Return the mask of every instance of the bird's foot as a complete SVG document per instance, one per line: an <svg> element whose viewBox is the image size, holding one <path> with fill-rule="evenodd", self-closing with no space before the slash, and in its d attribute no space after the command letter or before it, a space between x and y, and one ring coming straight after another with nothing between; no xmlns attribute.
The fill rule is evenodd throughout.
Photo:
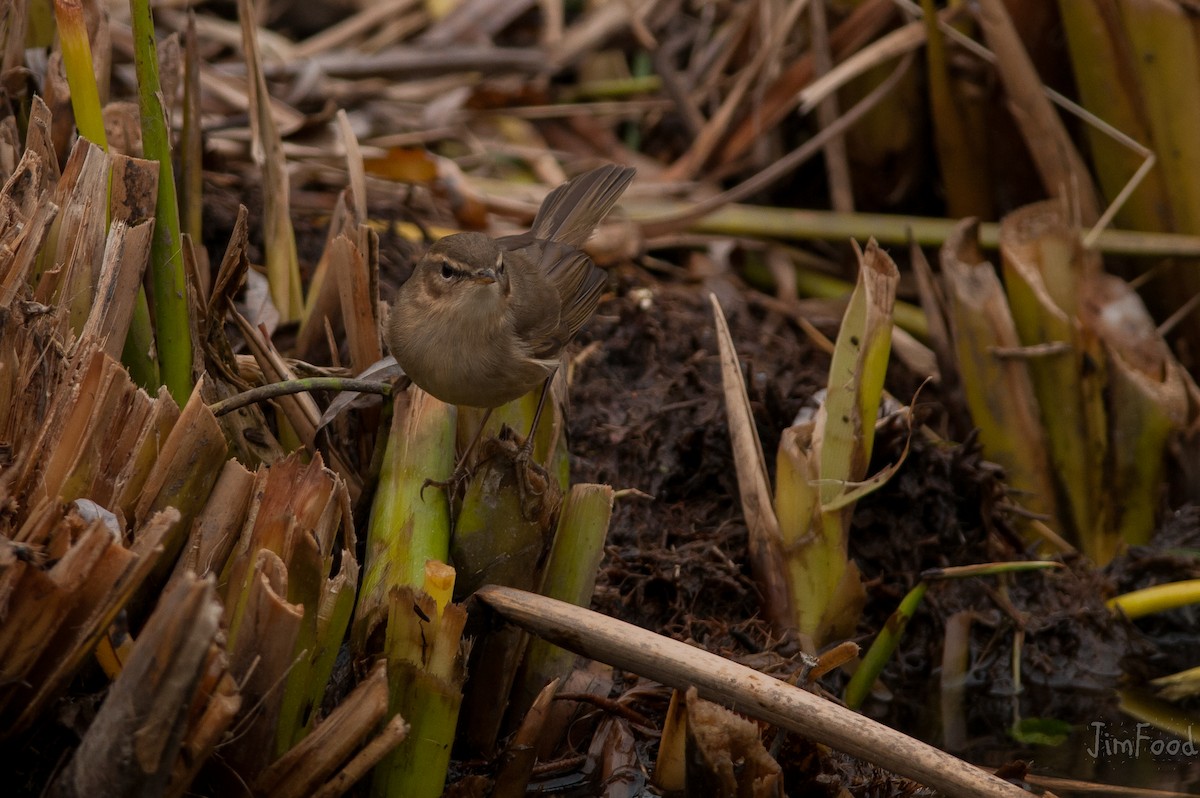
<svg viewBox="0 0 1200 798"><path fill-rule="evenodd" d="M554 514L561 498L559 486L547 469L532 456L531 438L519 447L512 460L520 506L525 517L531 519Z"/></svg>
<svg viewBox="0 0 1200 798"><path fill-rule="evenodd" d="M517 451L513 460L513 464L520 503L523 509L533 506L545 495L550 483L550 476L546 469L532 457L532 446L523 444Z"/></svg>
<svg viewBox="0 0 1200 798"><path fill-rule="evenodd" d="M472 475L471 471L464 461L460 461L448 479L443 481L429 478L425 479L419 491L419 497L423 502L425 489L431 487L444 491L448 505L450 525L452 529L455 521L455 508L464 496Z"/></svg>

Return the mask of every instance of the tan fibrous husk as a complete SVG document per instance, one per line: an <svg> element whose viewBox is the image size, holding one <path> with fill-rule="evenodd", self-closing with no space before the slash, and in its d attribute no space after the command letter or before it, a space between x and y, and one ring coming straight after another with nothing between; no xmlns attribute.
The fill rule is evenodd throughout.
<svg viewBox="0 0 1200 798"><path fill-rule="evenodd" d="M35 100L25 154L0 153L14 168L0 195L0 243L9 255L0 266L0 436L9 443L0 482L0 725L10 737L37 721L103 642L105 668L118 680L55 787L62 794L93 793L89 773L120 774L121 791L184 795L215 753L246 782L311 730L353 609L358 568L348 486L315 456L307 464L299 453L252 472L231 459L226 434L207 406L208 385L202 379L181 409L164 389L152 396L135 385L117 358L126 337L153 227L153 166L78 142L62 176L52 160L45 106ZM323 770L301 793L355 779L402 737L402 728L389 726L375 743L367 741L384 718L367 716L345 747L323 759ZM121 181L108 206L93 199L106 196L109 171ZM227 306L214 302L220 313L206 329L220 329ZM224 751L220 742L235 729L239 745ZM134 739L133 748L111 744Z"/></svg>

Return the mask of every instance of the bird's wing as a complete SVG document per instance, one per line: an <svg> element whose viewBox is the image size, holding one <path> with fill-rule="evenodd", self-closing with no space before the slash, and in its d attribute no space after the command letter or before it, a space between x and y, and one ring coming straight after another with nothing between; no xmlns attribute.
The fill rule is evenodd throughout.
<svg viewBox="0 0 1200 798"><path fill-rule="evenodd" d="M607 275L603 270L595 266L591 258L581 251L566 247L560 249L560 245L548 245L543 261L546 265L545 275L557 292L560 300L560 333L567 341L571 340L594 313L607 281Z"/></svg>
<svg viewBox="0 0 1200 798"><path fill-rule="evenodd" d="M582 247L602 219L607 215L631 181L635 173L635 169L610 164L587 172L570 180L551 191L540 206L527 236L533 239L553 240L578 248Z"/></svg>
<svg viewBox="0 0 1200 798"><path fill-rule="evenodd" d="M532 358L549 359L557 357L559 352L578 332L595 311L606 282L606 273L594 265L587 255L573 247L550 241L513 251L515 257L527 259L530 269L509 268L513 286L510 314L513 329Z"/></svg>
<svg viewBox="0 0 1200 798"><path fill-rule="evenodd" d="M512 288L508 314L512 329L521 348L528 357L548 360L556 357L566 342L561 321L562 302L554 284L544 275L545 267L539 260L543 249L537 245L509 251L513 260L507 267ZM506 242L500 239L502 248Z"/></svg>

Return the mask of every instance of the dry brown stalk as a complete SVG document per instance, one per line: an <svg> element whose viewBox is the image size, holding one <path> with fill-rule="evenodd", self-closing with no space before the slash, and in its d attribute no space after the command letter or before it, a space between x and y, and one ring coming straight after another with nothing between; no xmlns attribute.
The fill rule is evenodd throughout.
<svg viewBox="0 0 1200 798"><path fill-rule="evenodd" d="M69 798L99 795L161 795L165 790L186 732L188 711L194 699L213 642L219 631L221 609L211 581L188 576L176 583L161 599L139 637L131 656L113 686L71 760L51 784L49 795Z"/></svg>

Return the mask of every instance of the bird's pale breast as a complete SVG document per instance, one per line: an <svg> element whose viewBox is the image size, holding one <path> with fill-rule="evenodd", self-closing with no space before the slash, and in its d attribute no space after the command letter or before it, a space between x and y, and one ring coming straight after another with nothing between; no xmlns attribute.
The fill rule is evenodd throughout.
<svg viewBox="0 0 1200 798"><path fill-rule="evenodd" d="M429 302L398 303L393 312L401 312L402 308L417 314L416 323L400 324L398 319L392 319L389 344L397 360L416 385L444 402L475 407L495 407L518 398L539 385L551 372L558 362L534 359L519 349L519 338L513 335L507 314L476 313L470 324L462 315L468 310L460 305L449 307ZM509 346L500 345L505 341L511 342Z"/></svg>

